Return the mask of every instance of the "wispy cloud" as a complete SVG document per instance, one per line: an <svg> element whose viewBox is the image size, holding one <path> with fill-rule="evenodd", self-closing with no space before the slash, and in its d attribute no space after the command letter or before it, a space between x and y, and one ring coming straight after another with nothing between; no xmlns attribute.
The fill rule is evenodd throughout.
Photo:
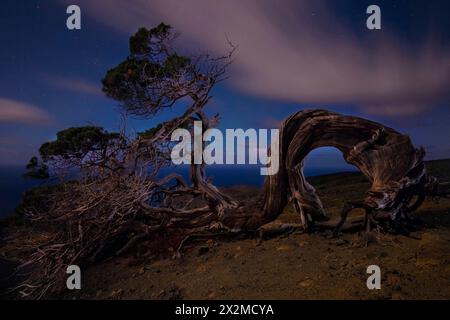
<svg viewBox="0 0 450 320"><path fill-rule="evenodd" d="M18 101L0 97L0 122L15 123L29 124L38 125L47 125L52 122L52 118L47 112L40 108L36 106Z"/></svg>
<svg viewBox="0 0 450 320"><path fill-rule="evenodd" d="M47 83L54 87L56 87L64 90L73 92L78 93L91 95L98 96L103 96L102 90L99 83L92 82L81 78L66 77L56 76L46 76L44 78Z"/></svg>
<svg viewBox="0 0 450 320"><path fill-rule="evenodd" d="M230 83L238 90L261 97L299 103L330 104L353 104L359 106L362 113L381 114L393 117L418 114L426 110L435 100L445 96L450 85L450 53L431 38L413 47L408 45L400 38L384 30L369 40L356 36L330 9L325 1L285 0L282 6L273 1L255 0L242 1L238 0L217 1L203 0L190 1L168 0L137 0L124 2L120 0L79 0L80 4L87 14L94 15L96 19L122 32L131 33L141 26L151 26L162 21L171 24L183 33L183 38L190 47L222 53L226 50L226 36L238 46Z"/></svg>
<svg viewBox="0 0 450 320"><path fill-rule="evenodd" d="M377 103L367 103L360 108L367 114L378 116L393 117L403 117L414 116L423 112L430 107L430 103L425 100L421 103L415 102L400 102L396 104L389 101L384 101L380 99L381 101ZM430 101L432 101L432 97L430 97Z"/></svg>
<svg viewBox="0 0 450 320"><path fill-rule="evenodd" d="M104 96L101 89L100 84L93 82L80 78L67 77L57 76L48 76L44 77L45 81L52 86L68 91L73 92L97 96Z"/></svg>

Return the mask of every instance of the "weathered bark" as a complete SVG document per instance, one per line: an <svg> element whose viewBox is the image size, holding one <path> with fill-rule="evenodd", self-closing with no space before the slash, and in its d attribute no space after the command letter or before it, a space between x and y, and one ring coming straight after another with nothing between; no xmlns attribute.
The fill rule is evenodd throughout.
<svg viewBox="0 0 450 320"><path fill-rule="evenodd" d="M199 191L204 195L205 199L213 210L219 217L223 215L224 211L228 209L235 209L238 207L238 203L228 196L219 191L214 185L207 180L205 173L205 162L199 165L194 163L193 154L192 156L192 163L190 173L191 180L193 184L193 188ZM209 129L214 127L218 121L214 116L211 120L201 109L196 113L202 122L202 127L205 131ZM203 150L205 143L203 142L202 150Z"/></svg>
<svg viewBox="0 0 450 320"><path fill-rule="evenodd" d="M417 209L418 203L408 206L415 194L420 198L428 181L423 160L425 152L422 148L416 149L408 136L375 122L356 117L342 115L324 110L307 110L298 112L285 120L280 129L280 168L277 174L268 177L265 183L264 198L264 205L261 213L253 213L246 217L234 218L236 222L235 228L254 229L277 218L283 211L288 202L291 201L295 209L301 216L305 228L317 221L326 221L328 217L314 188L306 181L303 171L304 160L311 151L320 147L334 147L341 151L346 162L359 168L372 184L363 203L375 219L387 218L394 220L400 218L412 208ZM232 223L230 218L227 223Z"/></svg>

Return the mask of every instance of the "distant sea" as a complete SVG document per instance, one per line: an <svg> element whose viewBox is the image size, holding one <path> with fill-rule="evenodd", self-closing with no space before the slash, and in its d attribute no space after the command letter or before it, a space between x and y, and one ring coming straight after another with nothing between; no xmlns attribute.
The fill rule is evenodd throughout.
<svg viewBox="0 0 450 320"><path fill-rule="evenodd" d="M41 182L23 178L24 169L20 167L0 167L0 218L6 217L14 213L15 208L20 202L23 192L32 187L40 184ZM264 177L260 175L260 167L256 165L252 166L245 165L241 166L234 165L230 166L220 165L207 166L207 175L212 178L215 185L223 187L239 185L262 186L264 181ZM331 168L316 168L307 166L305 169L305 176L314 176L352 170L351 167ZM187 178L188 168L178 168L175 170Z"/></svg>

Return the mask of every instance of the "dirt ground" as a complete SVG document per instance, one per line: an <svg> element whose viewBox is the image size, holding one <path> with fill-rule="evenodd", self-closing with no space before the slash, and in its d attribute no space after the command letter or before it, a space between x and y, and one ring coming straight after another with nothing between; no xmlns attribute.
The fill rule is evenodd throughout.
<svg viewBox="0 0 450 320"><path fill-rule="evenodd" d="M345 234L338 238L332 238L328 233L304 234L297 232L262 241L256 238L229 241L209 239L191 243L179 260L169 257L163 259L129 256L97 265L86 272L83 281L84 290L75 298L92 299L450 299L450 200L433 201L428 200L416 214L424 223L424 228L407 236L372 233L375 241L366 248L364 238L356 232ZM320 177L311 179L321 196L327 209L335 223L344 202L349 199L361 198L368 187L367 181L359 174L350 173ZM381 290L368 290L366 284L368 276L367 267L371 265L378 265L381 269ZM237 198L243 199L254 196L258 193L257 189L241 186L227 190ZM299 223L298 217L289 207L284 214L267 229L284 223ZM436 162L430 170L445 180L449 171L443 171ZM352 217L356 219L360 212L355 212Z"/></svg>
<svg viewBox="0 0 450 320"><path fill-rule="evenodd" d="M313 235L295 234L260 242L254 239L227 242L207 241L189 248L181 259L165 259L153 261L138 261L133 257L118 259L95 266L86 273L83 282L83 293L77 298L92 299L261 299L450 299L450 233L448 221L446 226L414 233L418 240L401 236L383 237L381 244L372 244L367 248L363 247L358 234L346 235L338 239L328 239L322 234ZM366 270L369 265L379 265L382 273L382 290L368 290L366 286ZM433 220L437 217L430 214L429 220Z"/></svg>
<svg viewBox="0 0 450 320"><path fill-rule="evenodd" d="M427 201L416 214L424 223L424 227L408 236L381 234L374 231L372 235L375 241L365 248L363 237L356 232L346 233L338 238L333 238L326 232L307 234L296 232L261 241L257 238L227 240L215 239L205 239L188 243L181 258L173 259L175 245L170 248L166 255L158 256L144 250L146 243L136 252L91 266L82 273L82 290L65 294L62 298L71 299L450 299L450 200ZM331 224L335 223L344 202L351 199L361 198L368 187L367 181L360 174L350 173L311 178L332 218ZM381 269L381 290L368 290L366 284L368 276L366 272L369 265L378 265ZM241 186L226 190L240 200L258 195L258 189ZM284 223L299 223L299 217L288 207L284 214L268 228L272 228ZM450 172L447 166L442 167L436 162L429 170L446 180ZM354 220L362 213L357 211L351 215Z"/></svg>

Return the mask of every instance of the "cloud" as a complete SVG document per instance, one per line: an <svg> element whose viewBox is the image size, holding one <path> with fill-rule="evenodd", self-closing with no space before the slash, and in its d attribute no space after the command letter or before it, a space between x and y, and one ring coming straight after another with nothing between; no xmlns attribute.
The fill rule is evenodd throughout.
<svg viewBox="0 0 450 320"><path fill-rule="evenodd" d="M29 124L44 125L51 124L52 118L47 112L40 108L29 104L18 101L12 100L5 98L0 98L0 122Z"/></svg>
<svg viewBox="0 0 450 320"><path fill-rule="evenodd" d="M428 109L428 105L425 100L423 103L405 103L393 104L386 102L382 102L380 103L363 105L361 108L364 112L371 115L380 116L394 117L413 116L421 113Z"/></svg>
<svg viewBox="0 0 450 320"><path fill-rule="evenodd" d="M44 79L51 85L62 89L68 91L85 94L99 96L104 96L104 95L99 84L92 82L79 78L72 78L56 76L49 76Z"/></svg>
<svg viewBox="0 0 450 320"><path fill-rule="evenodd" d="M220 53L225 52L227 36L238 48L232 70L230 84L242 92L260 97L298 103L327 104L352 104L360 107L363 112L394 117L419 114L428 108L435 100L447 95L450 84L450 53L432 40L432 36L413 46L407 44L399 37L385 30L368 33L359 37L337 17L324 1L286 0L281 7L276 1L252 0L245 1L239 0L216 1L204 0L189 1L169 0L137 0L124 2L120 0L80 0L80 5L86 12L114 29L130 34L142 26L151 26L164 20L183 33L182 39L192 48Z"/></svg>

